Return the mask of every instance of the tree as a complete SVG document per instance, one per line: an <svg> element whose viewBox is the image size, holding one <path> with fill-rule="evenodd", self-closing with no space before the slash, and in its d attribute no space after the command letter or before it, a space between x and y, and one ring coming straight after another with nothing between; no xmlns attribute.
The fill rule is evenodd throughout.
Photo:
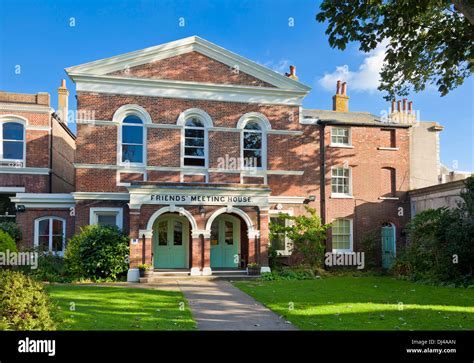
<svg viewBox="0 0 474 363"><path fill-rule="evenodd" d="M418 92L424 90L427 84L435 84L443 97L462 83L470 75L471 63L474 57L474 4L468 0L422 0L418 1L402 0L324 0L316 17L316 21L323 22L328 21L327 33L330 47L344 50L349 42L360 42L360 51L369 52L384 42L388 41L379 89L386 92L385 100L392 100L397 96L406 96L412 91Z"/></svg>
<svg viewBox="0 0 474 363"><path fill-rule="evenodd" d="M326 234L327 230L332 225L328 224L322 224L320 219L315 209L306 206L307 215L292 216L285 214L281 214L280 217L283 220L287 220L291 223L270 223L270 238L274 240L279 238L284 234L293 244L292 253L297 254L302 258L303 264L309 265L314 272L316 267L321 267L323 263L324 257Z"/></svg>

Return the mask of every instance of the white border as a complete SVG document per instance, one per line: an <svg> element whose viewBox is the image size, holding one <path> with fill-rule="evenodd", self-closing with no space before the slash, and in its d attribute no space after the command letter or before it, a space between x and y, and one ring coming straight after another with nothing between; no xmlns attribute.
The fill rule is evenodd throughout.
<svg viewBox="0 0 474 363"><path fill-rule="evenodd" d="M100 212L108 212L117 213L116 216L116 224L118 228L122 230L123 228L123 208L103 207L94 207L89 209L89 223L90 225L94 225L98 223L98 214L100 214Z"/></svg>

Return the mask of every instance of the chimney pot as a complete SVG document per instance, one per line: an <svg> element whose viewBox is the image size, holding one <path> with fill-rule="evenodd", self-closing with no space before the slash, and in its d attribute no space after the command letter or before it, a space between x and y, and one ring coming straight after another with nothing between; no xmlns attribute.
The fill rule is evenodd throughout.
<svg viewBox="0 0 474 363"><path fill-rule="evenodd" d="M338 79L337 84L336 94L340 94L341 85L341 81L339 80Z"/></svg>
<svg viewBox="0 0 474 363"><path fill-rule="evenodd" d="M397 111L400 112L401 112L401 102L399 99L397 102Z"/></svg>
<svg viewBox="0 0 474 363"><path fill-rule="evenodd" d="M391 112L394 113L395 111L396 103L395 98L393 101L392 99L391 108Z"/></svg>
<svg viewBox="0 0 474 363"><path fill-rule="evenodd" d="M409 113L412 113L412 108L413 102L411 101L409 102L408 103L408 109Z"/></svg>
<svg viewBox="0 0 474 363"><path fill-rule="evenodd" d="M346 86L347 86L346 82L343 82L342 85L341 91L342 95L346 95Z"/></svg>
<svg viewBox="0 0 474 363"><path fill-rule="evenodd" d="M403 111L405 112L407 109L407 100L405 97L403 100Z"/></svg>
<svg viewBox="0 0 474 363"><path fill-rule="evenodd" d="M290 65L290 74L294 76L295 74L296 76L296 67L294 65Z"/></svg>
<svg viewBox="0 0 474 363"><path fill-rule="evenodd" d="M63 79L61 81L61 88L66 88L66 81L67 80Z"/></svg>

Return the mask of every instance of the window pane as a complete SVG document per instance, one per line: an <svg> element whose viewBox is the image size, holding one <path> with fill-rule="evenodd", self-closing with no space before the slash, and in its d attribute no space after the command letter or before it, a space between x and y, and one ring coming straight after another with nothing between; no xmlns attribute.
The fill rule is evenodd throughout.
<svg viewBox="0 0 474 363"><path fill-rule="evenodd" d="M185 141L185 146L199 146L203 147L204 145L204 139L202 138L186 138Z"/></svg>
<svg viewBox="0 0 474 363"><path fill-rule="evenodd" d="M8 122L3 124L3 139L6 140L23 140L23 125L16 123L12 122Z"/></svg>
<svg viewBox="0 0 474 363"><path fill-rule="evenodd" d="M185 129L185 137L196 138L204 138L204 130L194 129Z"/></svg>
<svg viewBox="0 0 474 363"><path fill-rule="evenodd" d="M182 245L183 233L183 226L181 222L177 221L173 221L173 238L174 244L175 246L180 245Z"/></svg>
<svg viewBox="0 0 474 363"><path fill-rule="evenodd" d="M97 223L102 226L116 226L117 224L117 215L115 214L98 214L97 219Z"/></svg>
<svg viewBox="0 0 474 363"><path fill-rule="evenodd" d="M129 144L142 144L143 142L143 129L142 127L132 126L122 126L122 143Z"/></svg>
<svg viewBox="0 0 474 363"><path fill-rule="evenodd" d="M63 251L63 238L62 234L60 235L54 235L52 238L52 251L54 252L58 252Z"/></svg>
<svg viewBox="0 0 474 363"><path fill-rule="evenodd" d="M161 246L166 246L167 244L167 237L168 233L167 229L168 225L167 221L163 221L158 224L158 244Z"/></svg>
<svg viewBox="0 0 474 363"><path fill-rule="evenodd" d="M185 126L196 127L204 127L203 123L198 119L194 118L189 118L191 119L186 120L186 122Z"/></svg>
<svg viewBox="0 0 474 363"><path fill-rule="evenodd" d="M247 149L261 149L262 145L262 134L260 133L255 133L245 132L244 135L244 148Z"/></svg>
<svg viewBox="0 0 474 363"><path fill-rule="evenodd" d="M23 159L23 142L18 142L14 141L12 142L8 141L4 141L3 144L3 158L6 159L14 159L19 160Z"/></svg>
<svg viewBox="0 0 474 363"><path fill-rule="evenodd" d="M205 159L203 158L184 158L184 165L189 166L205 166Z"/></svg>
<svg viewBox="0 0 474 363"><path fill-rule="evenodd" d="M127 161L131 162L142 163L143 161L143 146L141 145L122 145L122 162L126 162Z"/></svg>
<svg viewBox="0 0 474 363"><path fill-rule="evenodd" d="M141 119L137 116L134 115L130 115L124 118L123 123L141 124L143 123Z"/></svg>
<svg viewBox="0 0 474 363"><path fill-rule="evenodd" d="M261 150L244 150L244 166L247 167L261 167L262 165Z"/></svg>
<svg viewBox="0 0 474 363"><path fill-rule="evenodd" d="M258 123L253 121L248 122L245 126L244 129L251 130L261 130L261 129Z"/></svg>
<svg viewBox="0 0 474 363"><path fill-rule="evenodd" d="M38 224L38 231L39 235L49 235L49 219L47 219L40 221Z"/></svg>
<svg viewBox="0 0 474 363"><path fill-rule="evenodd" d="M63 233L63 221L55 219L53 219L52 224L52 229L53 229L52 233L55 235L62 235Z"/></svg>
<svg viewBox="0 0 474 363"><path fill-rule="evenodd" d="M225 222L225 243L228 245L232 245L234 244L233 235L233 223L226 221Z"/></svg>
<svg viewBox="0 0 474 363"><path fill-rule="evenodd" d="M40 235L38 239L38 246L41 251L48 251L49 249L49 235Z"/></svg>
<svg viewBox="0 0 474 363"><path fill-rule="evenodd" d="M185 155L188 156L193 156L204 157L204 148L199 147L186 147L185 150Z"/></svg>

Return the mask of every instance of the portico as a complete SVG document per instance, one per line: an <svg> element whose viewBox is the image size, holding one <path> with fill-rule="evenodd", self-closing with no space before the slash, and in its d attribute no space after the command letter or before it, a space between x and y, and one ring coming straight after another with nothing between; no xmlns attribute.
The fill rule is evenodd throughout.
<svg viewBox="0 0 474 363"><path fill-rule="evenodd" d="M269 271L268 262L268 214L270 189L264 185L218 184L198 183L160 183L134 182L128 188L130 199L129 205L130 213L130 268L127 280L138 280L138 265L144 263L151 265L155 269L173 269L188 270L191 276L202 276L211 275L214 269L245 269L248 263L257 261L262 267L262 271Z"/></svg>

